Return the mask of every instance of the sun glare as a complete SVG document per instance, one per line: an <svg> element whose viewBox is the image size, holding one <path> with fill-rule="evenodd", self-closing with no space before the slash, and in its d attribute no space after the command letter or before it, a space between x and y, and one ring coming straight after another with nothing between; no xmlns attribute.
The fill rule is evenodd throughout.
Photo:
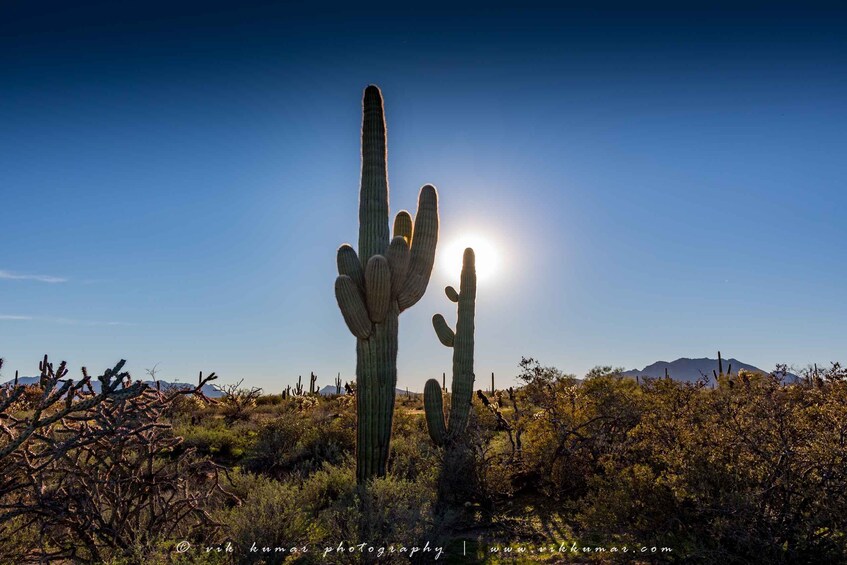
<svg viewBox="0 0 847 565"><path fill-rule="evenodd" d="M441 270L449 279L454 280L458 283L458 279L461 272L463 253L467 247L472 247L475 253L477 278L480 282L489 280L500 268L500 257L497 249L490 239L478 234L463 234L458 237L447 242L442 253Z"/></svg>

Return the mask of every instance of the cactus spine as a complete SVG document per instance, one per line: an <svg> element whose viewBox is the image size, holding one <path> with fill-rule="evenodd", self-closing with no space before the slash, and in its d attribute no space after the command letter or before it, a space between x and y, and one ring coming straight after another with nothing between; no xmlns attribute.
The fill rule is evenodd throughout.
<svg viewBox="0 0 847 565"><path fill-rule="evenodd" d="M357 483L364 484L368 479L386 474L397 378L396 366L399 313L413 305L422 297L428 284L434 261L439 226L436 189L430 185L423 186L419 195L417 216L413 219L407 211L400 211L395 218L393 240L389 235L389 206L386 155L386 133L382 96L377 86L366 87L363 99L362 162L359 207L359 230L358 253L348 244L341 245L337 255L338 275L335 285L336 298L347 326L357 339L356 395L357 401Z"/></svg>
<svg viewBox="0 0 847 565"><path fill-rule="evenodd" d="M453 347L453 369L451 407L449 418L449 423L445 425L442 402L442 392L436 379L427 380L424 392L424 403L429 434L435 443L440 446L447 444L464 431L467 424L473 391L474 377L473 365L474 357L474 324L476 289L477 285L474 252L470 247L464 251L460 288L458 293L450 286L446 287L445 292L450 300L458 303L458 315L455 333L447 324L443 316L439 314L433 315L433 325L437 336L444 346Z"/></svg>

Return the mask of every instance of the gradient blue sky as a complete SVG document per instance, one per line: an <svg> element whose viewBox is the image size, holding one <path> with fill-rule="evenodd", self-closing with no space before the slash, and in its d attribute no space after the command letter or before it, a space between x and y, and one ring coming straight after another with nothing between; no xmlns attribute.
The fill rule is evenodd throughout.
<svg viewBox="0 0 847 565"><path fill-rule="evenodd" d="M0 354L8 360L4 375L33 373L41 354L98 370L124 357L137 377L158 362L163 379L189 379L202 369L277 391L313 369L325 385L338 373L353 378L355 346L333 299L336 247L356 239L361 89L376 82L387 100L391 209L413 208L419 186L430 181L441 191L442 244L464 233L482 234L498 246L505 265L479 288L476 371L484 384L493 370L505 385L523 354L580 375L597 363L639 368L655 360L723 354L763 367L845 359L847 200L847 8L803 3L720 4L560 3L558 7L434 4L413 8L354 3L344 7L258 2L4 2L0 4L0 188L4 232L0 238ZM433 312L456 315L441 290L458 279L458 270L438 265L425 298L401 317L399 386L421 389L425 379L450 368L451 351L439 345L429 322Z"/></svg>

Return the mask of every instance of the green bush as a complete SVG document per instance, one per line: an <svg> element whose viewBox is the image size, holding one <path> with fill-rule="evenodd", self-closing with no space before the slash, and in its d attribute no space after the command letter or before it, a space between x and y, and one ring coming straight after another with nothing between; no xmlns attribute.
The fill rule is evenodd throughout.
<svg viewBox="0 0 847 565"><path fill-rule="evenodd" d="M298 486L290 483L283 483L266 477L249 474L239 474L234 479L233 490L242 500L242 505L220 513L220 518L227 526L228 531L241 560L248 563L263 562L269 564L282 563L291 553L281 553L252 555L250 550L254 543L259 547L301 547L308 544L309 514L304 508L300 499Z"/></svg>
<svg viewBox="0 0 847 565"><path fill-rule="evenodd" d="M184 438L183 447L194 447L200 455L204 455L223 462L233 462L242 458L256 438L256 432L247 426L225 426L222 421L201 425L177 425L174 432Z"/></svg>
<svg viewBox="0 0 847 565"><path fill-rule="evenodd" d="M303 477L320 468L324 463L338 464L353 451L355 444L355 413L349 410L341 412L335 410L337 405L326 403L312 405L303 410L289 411L285 414L262 425L258 432L257 440L249 452L244 464L247 470L277 478L281 478L289 474L296 474Z"/></svg>
<svg viewBox="0 0 847 565"><path fill-rule="evenodd" d="M252 556L248 550L255 543L258 548L309 548L309 552L296 554L302 563L349 563L361 561L370 554L324 551L328 548L337 548L339 543L347 544L365 539L376 546L424 544L433 524L432 510L436 494L430 484L402 480L394 478L378 479L371 483L362 494L356 487L354 460L349 456L339 465L325 464L306 479L294 478L284 482L259 475L241 474L235 478L233 489L244 500L240 506L220 512L219 517L227 526L244 562L252 563L261 562L270 565L282 563L292 555L291 550ZM379 563L408 563L406 555L384 553L379 559Z"/></svg>
<svg viewBox="0 0 847 565"><path fill-rule="evenodd" d="M429 438L425 420L422 414L409 414L399 408L395 412L393 437L389 470L392 476L406 480L415 481L421 479L431 479L436 473L439 463L439 453Z"/></svg>

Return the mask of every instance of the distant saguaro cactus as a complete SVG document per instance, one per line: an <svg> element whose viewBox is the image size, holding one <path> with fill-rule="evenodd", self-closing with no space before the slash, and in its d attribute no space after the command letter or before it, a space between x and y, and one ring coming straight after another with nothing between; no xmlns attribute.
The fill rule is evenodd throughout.
<svg viewBox="0 0 847 565"><path fill-rule="evenodd" d="M459 293L451 286L446 287L445 292L450 300L458 303L458 315L455 333L449 326L441 314L433 315L433 324L436 334L443 345L453 348L453 367L451 407L449 418L449 424L445 425L443 410L442 391L437 380L431 379L426 382L424 393L424 403L428 430L431 437L437 445L444 445L464 431L467 424L473 392L474 376L474 323L476 290L477 284L474 251L469 247L464 253Z"/></svg>
<svg viewBox="0 0 847 565"><path fill-rule="evenodd" d="M414 219L407 211L401 211L395 216L393 240L389 234L389 192L387 176L386 131L381 91L372 85L366 88L363 99L362 158L359 210L359 232L358 253L348 244L341 245L337 254L338 275L335 285L336 297L346 324L357 339L356 395L357 401L357 483L362 484L371 478L386 475L397 378L398 314L418 302L426 290L434 261L439 228L437 190L431 185L424 185L419 194L417 214Z"/></svg>
<svg viewBox="0 0 847 565"><path fill-rule="evenodd" d="M722 376L726 374L731 378L732 372L732 366L731 362L726 373L724 373L723 368L723 362L720 350L718 353L718 371L712 371L716 381Z"/></svg>

